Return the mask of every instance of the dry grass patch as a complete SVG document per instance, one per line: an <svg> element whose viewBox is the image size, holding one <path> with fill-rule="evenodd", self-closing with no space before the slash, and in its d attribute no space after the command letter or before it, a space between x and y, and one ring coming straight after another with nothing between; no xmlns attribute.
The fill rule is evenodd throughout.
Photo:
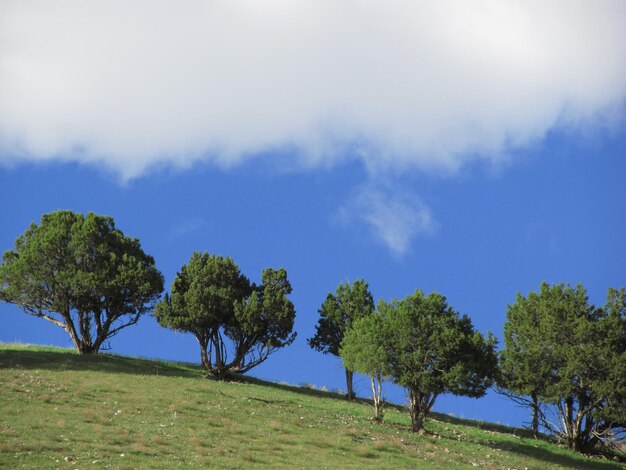
<svg viewBox="0 0 626 470"><path fill-rule="evenodd" d="M363 446L358 446L355 450L355 455L361 458L368 459L375 459L379 458L379 456L377 452L376 452L369 446L361 445Z"/></svg>
<svg viewBox="0 0 626 470"><path fill-rule="evenodd" d="M130 452L137 454L142 454L148 456L155 456L159 454L151 447L142 442L133 442L128 448Z"/></svg>

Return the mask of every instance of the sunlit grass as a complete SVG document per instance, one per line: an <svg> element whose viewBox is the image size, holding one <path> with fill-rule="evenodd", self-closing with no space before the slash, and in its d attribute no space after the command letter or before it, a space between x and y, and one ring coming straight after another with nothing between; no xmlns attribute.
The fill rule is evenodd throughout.
<svg viewBox="0 0 626 470"><path fill-rule="evenodd" d="M521 432L495 425L474 423L438 415L425 423L430 435L415 435L409 432L409 417L400 409L388 408L382 425L372 422L370 406L366 402L349 403L335 394L253 380L238 382L217 382L204 378L202 369L195 365L100 354L93 357L80 356L69 350L47 347L0 344L0 468L206 468L292 467L307 468L530 468L574 468L597 469L623 468L612 462L587 459L545 441L534 439Z"/></svg>

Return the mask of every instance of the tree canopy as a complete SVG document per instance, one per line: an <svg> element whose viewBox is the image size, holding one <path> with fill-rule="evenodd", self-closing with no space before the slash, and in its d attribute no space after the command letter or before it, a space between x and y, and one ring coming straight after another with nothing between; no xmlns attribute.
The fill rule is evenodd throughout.
<svg viewBox="0 0 626 470"><path fill-rule="evenodd" d="M346 368L369 376L371 385L373 401L374 417L375 421L382 421L384 401L382 395L382 385L390 374L388 351L386 344L383 316L373 314L355 320L345 335L339 353Z"/></svg>
<svg viewBox="0 0 626 470"><path fill-rule="evenodd" d="M261 285L253 284L244 276L231 258L194 252L187 264L182 267L171 285L171 295L166 294L165 299L157 305L154 315L160 325L178 331L192 333L199 342L202 361L209 374L218 378L223 378L234 373L243 373L265 361L272 352L293 342L297 333L292 333L295 317L295 308L287 297L292 290L285 270L268 268L263 271Z"/></svg>
<svg viewBox="0 0 626 470"><path fill-rule="evenodd" d="M66 330L78 351L82 353L96 352L112 337L123 329L136 323L142 315L150 311L163 290L163 277L156 267L152 257L144 253L137 239L126 236L116 228L112 218L89 213L85 216L68 211L58 211L43 215L39 225L34 223L15 241L15 249L5 251L0 269L0 299L18 305L27 313L44 319Z"/></svg>
<svg viewBox="0 0 626 470"><path fill-rule="evenodd" d="M626 422L626 297L624 290L609 289L606 306L598 308L589 303L586 291L582 285L573 288L568 285L542 283L538 292L530 292L526 298L518 294L516 302L508 307L505 329L505 348L501 355L501 384L517 396L535 395L539 403L534 421L540 422L545 429L562 437L567 447L579 451L591 451L599 442L611 440L623 433Z"/></svg>
<svg viewBox="0 0 626 470"><path fill-rule="evenodd" d="M539 433L539 424L542 413L540 397L544 396L544 391L553 369L553 365L550 360L551 356L548 344L549 338L541 331L550 303L560 300L562 292L555 290L551 291L545 283L542 287L543 294L531 293L526 299L518 292L515 304L507 306L507 321L504 326L505 348L500 354L500 371L498 382L501 392L518 403L531 409L532 417L531 428L535 433Z"/></svg>
<svg viewBox="0 0 626 470"><path fill-rule="evenodd" d="M318 311L320 316L316 328L316 334L307 341L310 347L325 354L339 356L339 352L344 336L356 319L371 315L374 311L374 302L367 283L361 278L352 284L348 282L339 284L335 294L329 293ZM353 371L346 367L346 377L348 398L352 400L354 396L353 387Z"/></svg>
<svg viewBox="0 0 626 470"><path fill-rule="evenodd" d="M432 293L426 296L419 290L402 300L395 300L390 303L381 300L377 308L379 319L370 323L355 323L358 329L348 334L342 350L349 364L368 373L374 371L390 377L397 384L406 388L409 396L411 421L413 432L422 432L424 419L432 408L437 397L444 392L473 397L483 396L496 375L497 359L495 351L496 341L491 335L486 339L474 329L468 316L461 316L449 306L445 297L437 293ZM367 347L368 340L373 342ZM374 332L374 324L378 331Z"/></svg>

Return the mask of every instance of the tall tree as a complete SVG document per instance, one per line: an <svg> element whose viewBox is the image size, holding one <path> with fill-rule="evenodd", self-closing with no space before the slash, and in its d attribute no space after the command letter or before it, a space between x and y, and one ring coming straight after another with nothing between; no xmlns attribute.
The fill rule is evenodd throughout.
<svg viewBox="0 0 626 470"><path fill-rule="evenodd" d="M143 252L137 239L126 236L116 228L112 218L89 213L85 216L68 211L59 211L43 215L39 225L34 223L15 241L15 249L5 251L0 269L0 299L18 305L27 313L44 319L64 329L80 353L93 353L99 351L108 340L123 329L136 323L142 315L150 311L163 289L163 277L155 266L154 259Z"/></svg>
<svg viewBox="0 0 626 470"><path fill-rule="evenodd" d="M541 326L547 311L540 295L532 293L526 299L518 292L515 304L507 306L507 321L504 326L505 348L500 354L500 373L498 379L498 391L520 405L530 408L531 412L531 428L536 436L539 431L540 420L543 416L542 405L539 397L545 396L545 390L555 364L551 363L555 355L549 354L550 348L546 342L550 339L542 333ZM545 291L542 298L547 299L549 292Z"/></svg>
<svg viewBox="0 0 626 470"><path fill-rule="evenodd" d="M330 354L339 357L339 350L345 334L350 328L354 320L370 315L374 312L374 302L367 283L362 278L355 281L352 285L348 282L339 284L335 294L329 293L326 299L322 304L318 312L320 316L316 328L316 334L307 341L310 347L325 354ZM348 399L353 399L355 395L353 388L353 370L345 368Z"/></svg>
<svg viewBox="0 0 626 470"><path fill-rule="evenodd" d="M609 353L608 361L603 363L606 368L606 377L594 387L594 395L603 396L604 400L593 415L597 423L595 437L604 442L610 441L623 443L626 439L626 292L624 288L616 289L608 288L607 301L604 307L602 322L600 326L600 333L604 347Z"/></svg>
<svg viewBox="0 0 626 470"><path fill-rule="evenodd" d="M519 295L515 304L509 307L505 329L505 349L502 354L503 383L515 394L527 394L531 389L544 404L538 419L547 430L561 437L568 448L583 452L591 451L598 444L624 434L626 422L626 297L624 290L610 289L606 305L600 309L590 304L584 287L580 285L575 288L563 284L551 285L543 282L538 293L531 293L525 298ZM532 336L536 342L524 339Z"/></svg>
<svg viewBox="0 0 626 470"><path fill-rule="evenodd" d="M243 373L265 361L272 352L293 342L296 334L292 333L295 317L295 311L292 302L286 297L292 290L285 270L268 268L262 272L262 285L251 284L232 259L194 252L188 264L184 265L172 283L170 295L166 294L165 299L157 305L154 315L160 325L177 331L193 333L199 343L202 362L210 375L220 379L236 373Z"/></svg>
<svg viewBox="0 0 626 470"><path fill-rule="evenodd" d="M445 297L435 292L425 296L421 290L416 291L402 300L395 300L390 303L379 301L378 310L381 320L381 333L376 337L381 338L388 360L388 373L395 383L406 388L409 396L409 408L413 432L422 432L424 419L431 410L438 396L444 392L472 397L481 397L493 382L497 369L496 340L490 333L487 339L474 329L468 316L461 316L449 306ZM366 354L376 353L376 348L362 350Z"/></svg>
<svg viewBox="0 0 626 470"><path fill-rule="evenodd" d="M375 421L382 422L384 413L384 400L382 394L382 387L390 372L389 368L390 360L388 353L387 343L384 333L383 317L379 315L370 315L355 320L345 335L339 353L346 368L369 376L371 385L374 416Z"/></svg>

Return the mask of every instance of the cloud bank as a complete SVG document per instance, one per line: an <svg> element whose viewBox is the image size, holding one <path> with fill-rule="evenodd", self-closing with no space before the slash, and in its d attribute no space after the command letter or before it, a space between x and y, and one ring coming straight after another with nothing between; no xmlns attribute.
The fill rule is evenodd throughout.
<svg viewBox="0 0 626 470"><path fill-rule="evenodd" d="M407 252L414 236L433 232L437 225L427 206L413 193L379 185L390 175L410 170L451 173L471 160L498 161L514 151L540 141L552 128L594 125L622 112L626 93L626 1L620 0L288 0L106 0L6 0L0 3L0 168L28 161L73 161L106 167L126 182L154 168L188 168L200 161L227 168L252 160L303 170L337 165L349 160L362 162L369 170L370 182L356 190L340 211L345 219L365 226L398 257ZM181 226L171 236L180 236L194 227Z"/></svg>
<svg viewBox="0 0 626 470"><path fill-rule="evenodd" d="M125 179L141 176L149 168L165 166L185 168L200 160L227 167L255 158L271 159L277 152L295 168L328 167L349 159L361 159L371 171L414 168L426 171L453 171L470 159L499 159L511 149L531 144L556 126L586 124L621 108L626 92L626 2L619 0L510 0L365 1L310 0L120 1L60 0L55 2L8 0L0 4L0 164L57 159L105 165Z"/></svg>

